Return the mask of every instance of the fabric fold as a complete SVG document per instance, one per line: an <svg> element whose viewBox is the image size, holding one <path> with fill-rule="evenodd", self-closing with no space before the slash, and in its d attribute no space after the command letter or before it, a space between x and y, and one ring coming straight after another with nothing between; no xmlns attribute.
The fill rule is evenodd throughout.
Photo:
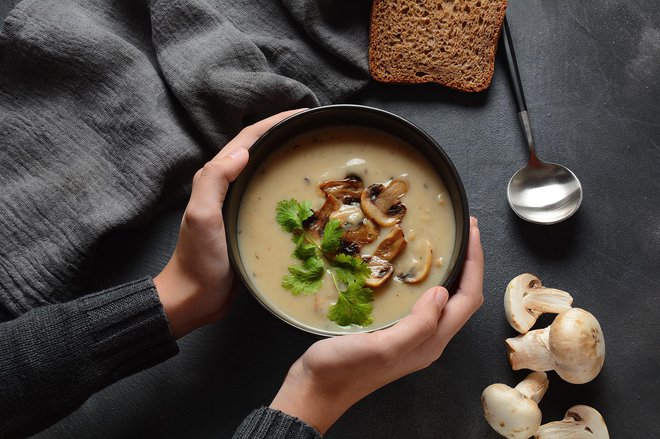
<svg viewBox="0 0 660 439"><path fill-rule="evenodd" d="M151 7L154 45L168 85L210 143L219 148L241 128L277 112L298 107L310 107L343 101L363 87L369 79L367 57L368 40L366 30L369 9L363 5L358 8L347 2L336 1L314 2L300 0L285 2L255 2L251 0L234 0L215 2L188 0L152 0ZM342 25L336 25L341 15ZM333 14L323 13L332 10Z"/></svg>
<svg viewBox="0 0 660 439"><path fill-rule="evenodd" d="M0 34L0 315L13 317L39 306L70 301L83 293L97 244L107 234L143 223L189 193L190 180L195 171L243 127L281 110L343 101L363 87L368 81L366 9L343 1L310 2L301 0L281 2L176 0L166 1L127 0L110 2L98 0L23 0L9 15ZM347 12L330 14L333 9Z"/></svg>

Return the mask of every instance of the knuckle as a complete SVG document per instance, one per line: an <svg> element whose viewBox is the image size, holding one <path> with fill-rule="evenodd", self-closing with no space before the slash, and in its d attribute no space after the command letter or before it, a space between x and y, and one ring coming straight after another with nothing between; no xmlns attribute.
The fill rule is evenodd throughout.
<svg viewBox="0 0 660 439"><path fill-rule="evenodd" d="M211 175L218 174L223 172L222 168L218 163L212 161L206 162L201 170L201 174L199 175Z"/></svg>
<svg viewBox="0 0 660 439"><path fill-rule="evenodd" d="M201 170L200 177L209 177L217 184L218 184L222 191L226 192L229 185L229 182L226 168L220 163L216 161L207 162Z"/></svg>
<svg viewBox="0 0 660 439"><path fill-rule="evenodd" d="M252 137L257 138L262 134L263 130L260 125L259 122L252 124L245 127L240 133L248 137Z"/></svg>
<svg viewBox="0 0 660 439"><path fill-rule="evenodd" d="M420 337L425 339L429 337L434 334L437 327L437 322L434 322L428 319L423 319L425 320L420 321L419 328Z"/></svg>
<svg viewBox="0 0 660 439"><path fill-rule="evenodd" d="M196 184L200 177L202 173L202 169L200 168L194 175L192 181L194 186Z"/></svg>
<svg viewBox="0 0 660 439"><path fill-rule="evenodd" d="M212 210L208 208L192 206L188 206L184 214L183 220L184 226L191 228L203 228L208 227L214 225L215 221L215 216Z"/></svg>
<svg viewBox="0 0 660 439"><path fill-rule="evenodd" d="M392 363L398 359L398 354L391 348L392 344L387 338L379 334L378 338L375 342L368 345L367 349L370 349L369 355L377 364L382 365L388 365Z"/></svg>

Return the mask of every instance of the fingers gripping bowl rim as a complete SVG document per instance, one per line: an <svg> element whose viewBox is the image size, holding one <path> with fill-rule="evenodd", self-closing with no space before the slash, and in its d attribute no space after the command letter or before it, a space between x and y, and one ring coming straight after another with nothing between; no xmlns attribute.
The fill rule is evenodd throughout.
<svg viewBox="0 0 660 439"><path fill-rule="evenodd" d="M451 291L452 286L460 274L466 254L469 229L469 211L467 197L460 177L450 158L435 140L421 129L410 122L392 113L372 107L348 104L342 104L314 108L297 113L280 122L261 136L252 146L248 163L235 182L231 185L223 206L223 210L230 262L239 279L255 299L272 314L292 326L306 332L320 336L331 336L344 334L340 331L332 331L315 328L296 321L268 303L258 294L258 289L251 280L247 269L242 260L239 245L238 223L240 207L243 195L252 177L264 161L279 147L295 136L317 129L338 126L352 126L365 127L378 130L403 140L420 153L433 167L445 184L450 196L454 213L456 233L453 250L446 277L442 285ZM395 321L384 325L365 328L363 332L369 332L393 325Z"/></svg>

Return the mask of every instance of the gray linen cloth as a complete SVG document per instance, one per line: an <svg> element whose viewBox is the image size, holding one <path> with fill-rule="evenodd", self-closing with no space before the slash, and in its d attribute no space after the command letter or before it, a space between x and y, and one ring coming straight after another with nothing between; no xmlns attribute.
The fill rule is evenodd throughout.
<svg viewBox="0 0 660 439"><path fill-rule="evenodd" d="M99 240L110 232L138 225L189 193L191 175L243 127L281 110L344 101L368 82L367 49L368 2L345 0L152 0L24 0L9 15L0 34L0 317L8 319L41 305L68 301L82 294L88 268Z"/></svg>

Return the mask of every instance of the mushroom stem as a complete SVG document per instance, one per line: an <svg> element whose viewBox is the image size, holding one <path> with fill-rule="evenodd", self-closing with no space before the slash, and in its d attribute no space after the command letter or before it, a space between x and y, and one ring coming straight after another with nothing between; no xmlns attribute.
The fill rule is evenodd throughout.
<svg viewBox="0 0 660 439"><path fill-rule="evenodd" d="M547 376L544 372L531 372L525 379L515 386L515 390L516 390L528 398L534 401L538 404L543 397L548 388L549 383Z"/></svg>
<svg viewBox="0 0 660 439"><path fill-rule="evenodd" d="M532 309L536 311L537 315L544 313L554 313L558 314L571 308L573 298L566 292L561 290L549 288L540 288L529 291L524 298L524 306L528 309Z"/></svg>
<svg viewBox="0 0 660 439"><path fill-rule="evenodd" d="M506 343L509 357L509 361L513 370L528 369L536 371L548 371L554 369L555 361L550 349L549 339L550 327L531 331L523 335L506 339Z"/></svg>
<svg viewBox="0 0 660 439"><path fill-rule="evenodd" d="M554 421L540 427L538 432L534 437L538 439L594 439L595 436L587 430L576 428L576 423L569 421L568 422L562 421Z"/></svg>

